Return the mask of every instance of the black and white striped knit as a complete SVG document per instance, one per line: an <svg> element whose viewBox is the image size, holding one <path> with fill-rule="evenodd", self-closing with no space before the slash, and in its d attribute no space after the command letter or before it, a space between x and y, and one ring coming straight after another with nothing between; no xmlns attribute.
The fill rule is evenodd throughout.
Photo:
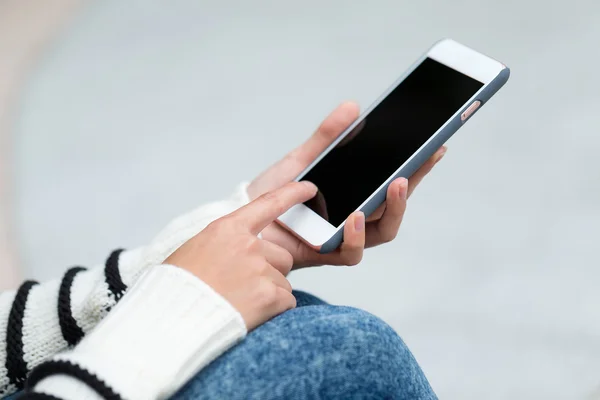
<svg viewBox="0 0 600 400"><path fill-rule="evenodd" d="M90 384L80 385L81 377L61 371L60 366L72 365L71 369L85 371L119 390L119 398L144 399L157 398L176 389L173 385L182 384L180 377L188 377L189 373L180 370L180 362L189 363L185 355L176 350L170 355L160 355L167 361L157 377L148 369L146 377L138 368L147 361L143 352L139 361L134 350L143 345L139 336L152 340L147 330L163 336L157 339L172 339L184 344L186 339L168 331L163 323L167 321L174 327L181 323L183 328L206 332L207 340L203 348L194 348L199 342L192 343L185 351L193 350L200 355L209 352L187 366L195 371L246 333L240 316L226 301L195 277L175 267L160 265L172 252L214 220L235 210L248 202L245 185L241 185L230 199L205 205L173 221L149 245L128 251L116 250L109 255L104 263L90 269L78 266L69 269L62 278L41 284L27 280L17 290L0 293L0 399L23 388L30 373L34 368L54 357L53 363L41 367L34 390L67 399L101 398ZM120 362L138 374L137 378L114 367L115 359L101 360L93 356L121 349L125 351ZM140 390L141 398L131 387L142 378L155 379L156 385L150 385L149 391ZM207 304L189 316L190 307L198 302ZM213 338L214 332L227 339L223 343ZM160 296L175 290L178 296ZM131 349L129 360L123 344ZM97 326L110 311L110 315L101 326ZM74 346L75 350L57 355ZM160 327L166 328L159 332L155 330Z"/></svg>

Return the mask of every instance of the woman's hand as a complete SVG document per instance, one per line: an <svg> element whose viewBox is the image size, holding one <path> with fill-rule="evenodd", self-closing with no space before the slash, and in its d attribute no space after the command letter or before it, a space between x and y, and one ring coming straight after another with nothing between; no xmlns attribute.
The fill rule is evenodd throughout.
<svg viewBox="0 0 600 400"><path fill-rule="evenodd" d="M258 233L295 204L302 203L315 195L317 190L313 184L306 182L293 182L285 185L274 191L267 193L240 209L208 225L204 230L184 244L164 261L165 263L180 267L194 274L220 294L241 313L249 331L277 315L296 306L290 283L285 277L291 269L294 261L290 252L271 242L257 238Z"/></svg>
<svg viewBox="0 0 600 400"><path fill-rule="evenodd" d="M443 146L408 181L403 178L396 179L388 188L386 202L368 218L365 225L364 216L359 212L352 214L347 221L344 233L344 243L337 251L327 254L320 254L314 250L276 223L269 224L262 232L263 239L286 249L294 258L294 268L318 265L354 265L361 261L364 248L376 246L394 240L400 227L406 207L406 201L417 186L443 156L446 150ZM359 107L354 103L344 103L328 116L313 135L304 143L257 177L248 187L248 195L253 199L292 180L311 163L359 116Z"/></svg>

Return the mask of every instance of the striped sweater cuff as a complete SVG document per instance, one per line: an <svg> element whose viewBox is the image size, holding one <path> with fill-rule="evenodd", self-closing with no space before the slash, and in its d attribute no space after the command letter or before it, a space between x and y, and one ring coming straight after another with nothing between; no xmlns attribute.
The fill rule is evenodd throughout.
<svg viewBox="0 0 600 400"><path fill-rule="evenodd" d="M121 397L127 399L143 399L166 398L182 386L202 368L246 335L246 327L241 315L223 298L211 288L193 275L177 267L166 265L159 265L151 268L123 298L106 319L72 351L55 357L54 362L73 364L94 376ZM59 381L52 375L35 384L35 391L66 398L64 381Z"/></svg>

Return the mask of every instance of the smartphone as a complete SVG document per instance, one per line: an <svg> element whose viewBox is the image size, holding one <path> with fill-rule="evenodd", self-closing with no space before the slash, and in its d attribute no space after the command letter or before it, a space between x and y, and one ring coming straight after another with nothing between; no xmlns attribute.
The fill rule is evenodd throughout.
<svg viewBox="0 0 600 400"><path fill-rule="evenodd" d="M360 209L367 217L385 201L388 186L395 179L401 177L409 178L422 165L477 111L507 82L511 71L504 64L450 39L445 39L435 44L348 128L310 165L295 180L311 180L318 188L317 196L305 203L294 206L279 218L278 222L309 245L322 253L327 253L336 249L342 242L345 221L352 212Z"/></svg>

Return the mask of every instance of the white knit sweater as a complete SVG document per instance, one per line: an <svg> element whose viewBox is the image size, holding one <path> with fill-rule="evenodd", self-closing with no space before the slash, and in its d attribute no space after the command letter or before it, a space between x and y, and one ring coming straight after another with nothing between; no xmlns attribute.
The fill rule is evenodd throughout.
<svg viewBox="0 0 600 400"><path fill-rule="evenodd" d="M177 267L161 264L172 252L214 220L233 211L248 202L245 185L241 185L230 199L202 206L191 213L174 220L150 245L129 251L115 250L103 265L87 270L80 267L71 268L62 279L39 284L28 280L18 290L0 293L0 398L23 388L67 400L103 399L107 397L136 400L166 398L172 394L199 370L246 335L246 328L242 317L227 301L196 277Z"/></svg>

